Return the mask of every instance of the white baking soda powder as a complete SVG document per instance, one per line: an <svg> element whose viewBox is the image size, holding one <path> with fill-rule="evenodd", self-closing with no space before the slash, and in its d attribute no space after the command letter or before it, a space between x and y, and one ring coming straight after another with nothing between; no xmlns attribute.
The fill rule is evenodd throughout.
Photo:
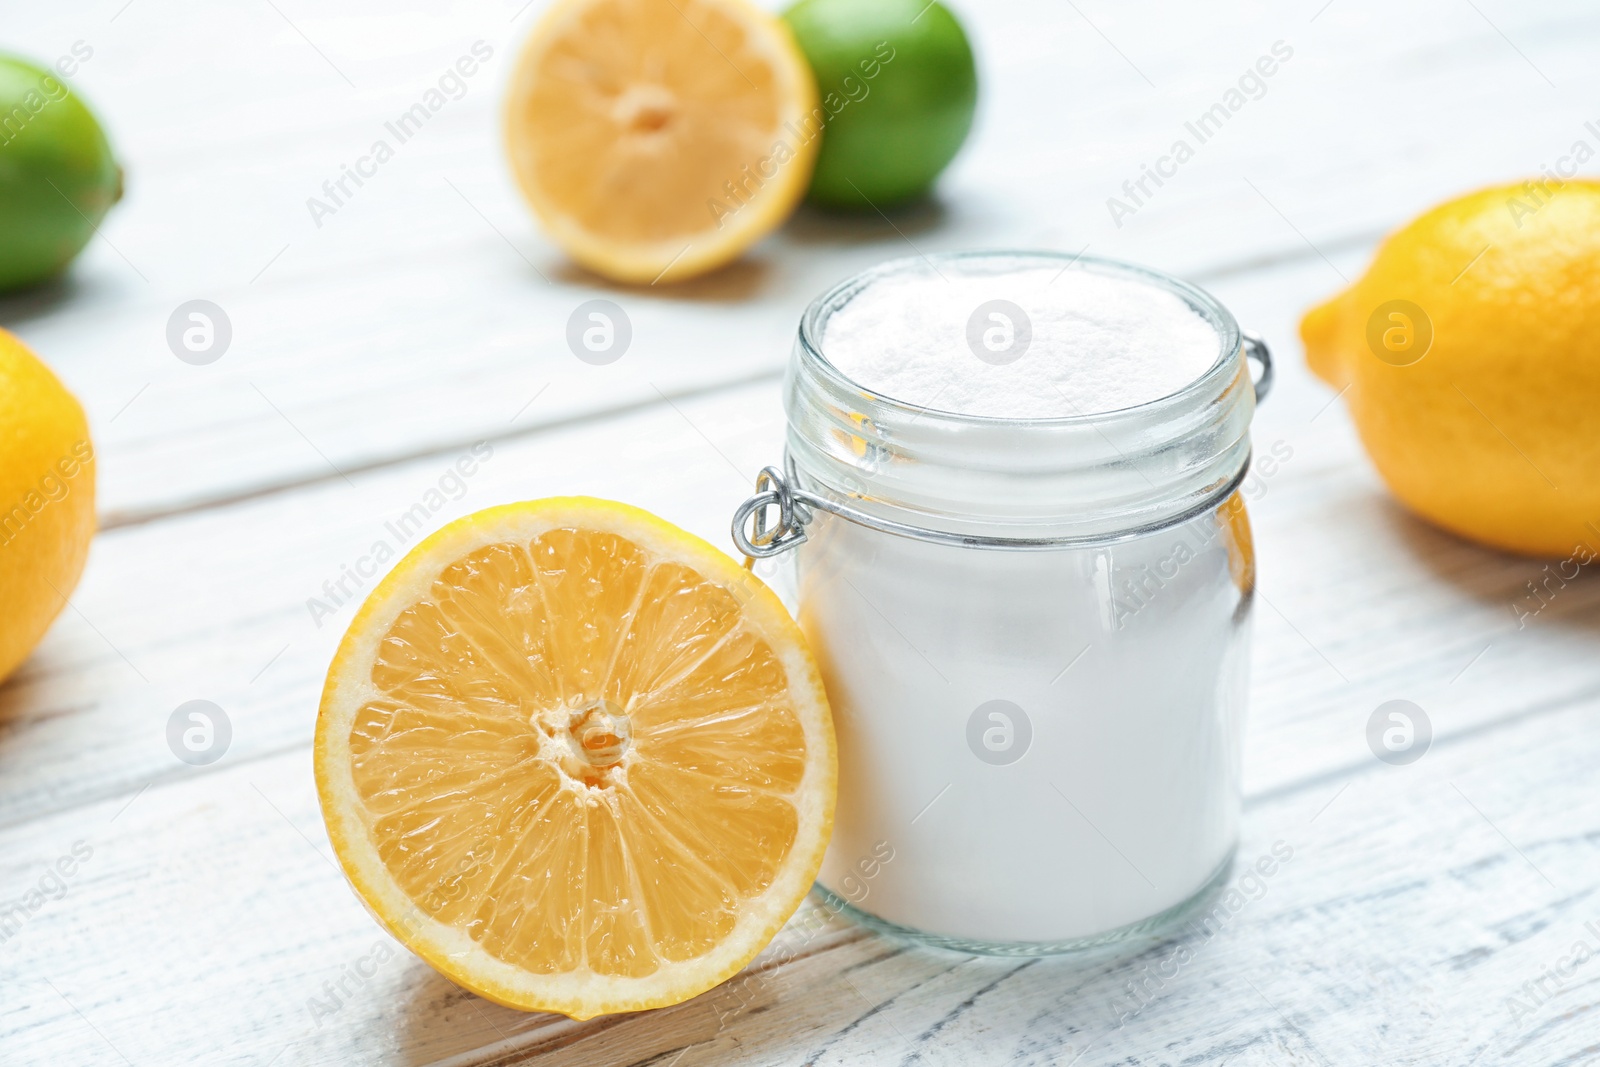
<svg viewBox="0 0 1600 1067"><path fill-rule="evenodd" d="M823 341L825 356L845 376L879 394L917 406L964 414L1008 418L1040 418L1102 413L1138 405L1169 395L1201 376L1216 361L1218 344L1214 328L1177 295L1149 284L1076 270L1036 269L991 276L892 276L869 285L829 319Z"/></svg>
<svg viewBox="0 0 1600 1067"><path fill-rule="evenodd" d="M818 881L869 914L902 927L966 943L1075 943L1140 923L1190 899L1227 865L1236 841L1249 605L1254 571L1243 513L1209 511L1143 535L1050 551L1011 552L927 543L819 512L796 556L800 618L823 671L839 734L840 780L835 832ZM1219 359L1219 331L1175 293L1130 277L1049 268L980 276L948 270L877 278L834 311L823 326L822 356L854 383L880 396L946 413L1025 419L1116 411L1165 397L1201 377ZM913 425L932 434L947 416L929 413ZM871 480L859 505L873 507Z"/></svg>

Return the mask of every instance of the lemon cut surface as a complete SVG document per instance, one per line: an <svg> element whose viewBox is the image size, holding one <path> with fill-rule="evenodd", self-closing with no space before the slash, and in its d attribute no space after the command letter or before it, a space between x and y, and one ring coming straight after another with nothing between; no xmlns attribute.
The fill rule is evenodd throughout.
<svg viewBox="0 0 1600 1067"><path fill-rule="evenodd" d="M805 193L819 145L823 115L810 69L785 22L743 0L565 0L553 7L530 36L511 75L505 110L505 143L518 187L552 238L582 265L617 281L640 283L682 280L726 264L785 220Z"/></svg>
<svg viewBox="0 0 1600 1067"><path fill-rule="evenodd" d="M457 983L502 1005L588 1016L678 1003L733 975L765 945L794 911L815 878L831 827L837 767L832 726L817 670L793 621L772 593L714 547L639 510L585 498L562 498L488 509L449 525L415 548L376 589L351 624L330 670L318 722L315 757L319 791L333 847L357 892L389 931Z"/></svg>

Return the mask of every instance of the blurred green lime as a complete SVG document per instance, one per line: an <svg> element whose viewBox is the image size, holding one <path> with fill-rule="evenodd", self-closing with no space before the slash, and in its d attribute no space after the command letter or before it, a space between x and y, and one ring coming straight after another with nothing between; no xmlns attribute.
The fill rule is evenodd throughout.
<svg viewBox="0 0 1600 1067"><path fill-rule="evenodd" d="M90 111L54 73L20 58L0 56L0 292L34 284L56 276L89 241L100 221L121 195L121 174L102 129Z"/></svg>
<svg viewBox="0 0 1600 1067"><path fill-rule="evenodd" d="M959 23L942 4L923 0L801 0L784 14L812 67L828 118L809 193L811 201L832 207L888 207L922 195L959 150L971 126L977 95L977 79L972 49Z"/></svg>

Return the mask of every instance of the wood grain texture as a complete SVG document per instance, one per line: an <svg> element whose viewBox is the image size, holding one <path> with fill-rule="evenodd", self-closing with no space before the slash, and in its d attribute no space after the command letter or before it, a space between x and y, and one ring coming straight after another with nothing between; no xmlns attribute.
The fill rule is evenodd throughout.
<svg viewBox="0 0 1600 1067"><path fill-rule="evenodd" d="M106 118L129 173L129 195L65 284L0 302L0 322L36 347L86 402L101 457L103 531L72 607L0 696L0 905L25 900L24 921L0 941L0 1062L15 1063L440 1064L1223 1063L1576 1064L1600 1057L1600 803L1592 783L1600 736L1600 584L1585 574L1520 625L1514 610L1541 566L1460 543L1403 514L1375 480L1339 404L1301 369L1293 327L1302 309L1358 274L1377 236L1425 205L1476 183L1535 174L1584 137L1600 77L1592 61L1600 22L1583 3L1234 5L956 3L982 53L985 92L978 130L930 206L855 223L806 212L730 271L667 291L613 289L566 265L533 228L504 175L493 124L511 51L542 5L189 5L137 0L90 11L37 5L7 14L7 46L48 59L83 39L96 50L75 81ZM572 491L630 500L725 546L727 516L781 441L778 377L802 306L829 282L887 256L1003 244L1139 259L1199 280L1278 347L1280 385L1254 426L1258 454L1287 456L1247 486L1261 566L1241 863L1293 849L1216 927L1120 956L1010 963L908 949L808 907L734 982L670 1010L582 1023L508 1011L461 992L383 936L333 869L312 790L308 741L323 670L354 605L343 596L319 626L308 604L360 560L476 440L495 448L433 522L504 500ZM495 57L351 202L317 228L304 203L479 38ZM1117 226L1106 205L1278 40L1295 54L1196 156ZM635 324L634 348L610 368L579 364L562 340L571 309L596 294L621 302ZM1377 764L1363 738L1368 715L1392 697L1418 701L1434 720L1436 747L1411 768ZM208 368L179 363L162 339L168 314L194 296L219 301L235 324L234 348ZM235 729L228 755L205 769L174 760L163 735L173 707L195 697L222 704ZM1562 973L1581 940L1595 957Z"/></svg>
<svg viewBox="0 0 1600 1067"><path fill-rule="evenodd" d="M14 43L49 57L81 38L97 49L76 82L106 114L128 168L128 194L66 286L5 302L0 317L50 357L87 405L103 453L102 502L108 522L120 522L505 432L514 415L525 426L636 403L722 379L778 371L802 305L829 283L884 257L960 247L1039 246L1128 258L1202 278L1217 267L1367 247L1376 235L1442 195L1490 180L1535 173L1585 135L1600 76L1587 60L1580 0L1532 9L1335 4L1306 12L1252 4L1229 10L1012 2L966 13L988 66L980 126L932 205L896 218L846 222L808 212L731 271L671 291L612 291L636 323L635 359L600 376L573 361L562 340L567 316L598 284L565 264L534 230L506 176L495 125L500 80L534 12L466 4L451 12L302 11L199 6L180 11L142 0L111 23L42 8L20 15ZM335 215L314 226L305 204L479 38L496 56ZM1280 39L1295 52L1250 101L1119 226L1106 207L1177 139ZM207 368L180 364L164 346L165 322L178 303L201 295L222 304L236 327L231 353ZM189 47L206 62L171 62ZM352 90L301 33L356 85Z"/></svg>
<svg viewBox="0 0 1600 1067"><path fill-rule="evenodd" d="M1591 769L1600 757L1600 702L1588 701L1438 743L1414 766L1393 769L1375 762L1337 782L1316 782L1250 803L1233 897L1164 944L1091 959L993 960L908 948L803 912L745 975L676 1009L584 1023L512 1012L467 996L386 940L351 895L326 850L304 750L160 782L128 805L119 797L3 831L5 885L33 884L78 840L93 853L7 944L0 1013L12 1062L111 1062L107 1042L133 1063L159 1062L180 1046L207 1063L433 1063L505 1063L546 1056L558 1064L709 1063L849 1063L867 1055L892 1063L1165 1063L1579 1063L1592 1047L1600 958L1595 887L1600 874L1600 804ZM1554 982L1546 977L1582 941L1597 955ZM1265 857L1273 873L1246 876Z"/></svg>

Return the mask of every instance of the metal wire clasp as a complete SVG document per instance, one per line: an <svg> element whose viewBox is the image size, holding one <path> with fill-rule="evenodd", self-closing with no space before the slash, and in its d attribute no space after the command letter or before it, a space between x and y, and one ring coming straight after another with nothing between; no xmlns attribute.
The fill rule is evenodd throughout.
<svg viewBox="0 0 1600 1067"><path fill-rule="evenodd" d="M810 509L796 497L792 489L793 471L781 472L775 467L769 466L762 469L756 480L756 494L743 502L735 512L731 532L734 543L749 560L775 556L807 540L805 525L813 518ZM775 506L778 510L777 525L769 527L769 508Z"/></svg>
<svg viewBox="0 0 1600 1067"><path fill-rule="evenodd" d="M1252 331L1244 331L1242 339L1243 355L1246 360L1258 364L1261 369L1260 374L1254 378L1253 382L1256 404L1261 403L1268 395L1274 382L1274 368L1270 351L1264 339L1261 335Z"/></svg>

